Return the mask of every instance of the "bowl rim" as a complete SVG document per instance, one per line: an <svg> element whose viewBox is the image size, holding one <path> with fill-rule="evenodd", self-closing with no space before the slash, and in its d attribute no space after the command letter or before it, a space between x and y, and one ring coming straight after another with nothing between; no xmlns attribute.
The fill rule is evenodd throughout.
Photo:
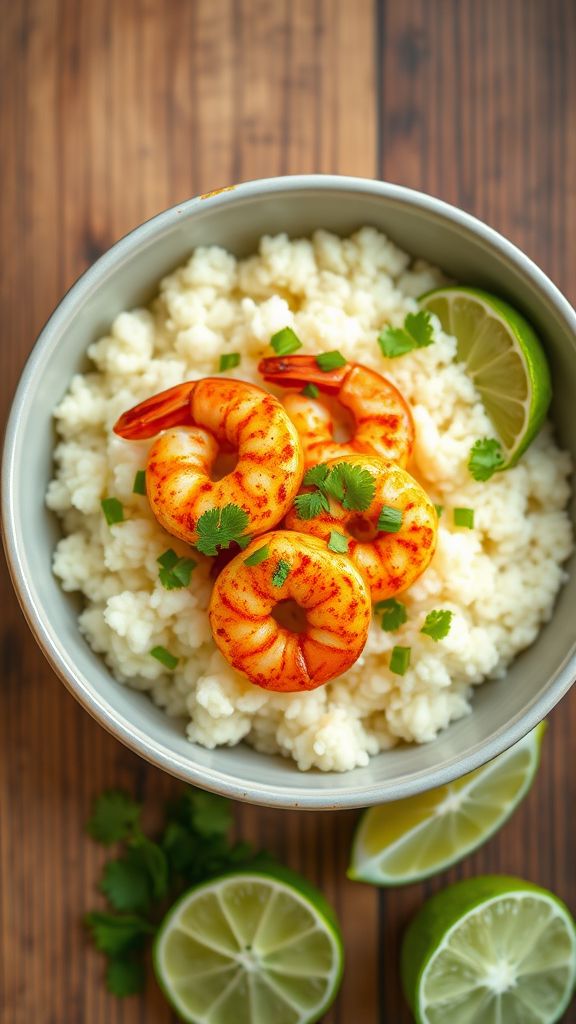
<svg viewBox="0 0 576 1024"><path fill-rule="evenodd" d="M542 720L569 689L576 674L576 655L568 652L547 689L524 710L486 740L477 742L465 756L455 755L438 769L424 769L395 784L394 793L383 792L384 783L354 786L354 771L347 773L350 784L343 792L332 793L323 787L309 791L299 788L296 781L281 791L263 781L243 783L227 771L199 766L173 751L131 723L104 699L89 679L76 670L41 604L37 603L23 565L24 539L15 507L14 479L18 449L19 423L28 402L36 370L46 348L54 343L71 313L79 307L103 274L124 259L140 242L148 242L207 201L218 206L285 190L343 190L396 200L446 221L473 235L513 264L535 287L576 338L576 312L547 275L513 243L474 216L434 196L396 184L365 178L340 175L303 174L256 179L188 199L155 215L119 239L72 284L45 323L27 359L16 389L6 426L2 463L2 538L12 582L27 623L51 667L83 707L116 738L150 763L193 785L239 800L266 806L316 810L361 807L413 795L435 786L446 784L489 761L523 737ZM321 773L329 778L333 773Z"/></svg>

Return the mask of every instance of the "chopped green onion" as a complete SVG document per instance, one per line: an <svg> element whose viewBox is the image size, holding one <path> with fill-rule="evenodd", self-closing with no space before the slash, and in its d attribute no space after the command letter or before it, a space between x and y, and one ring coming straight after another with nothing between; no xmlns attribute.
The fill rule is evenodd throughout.
<svg viewBox="0 0 576 1024"><path fill-rule="evenodd" d="M167 668L171 670L175 669L178 664L180 659L171 654L167 649L160 645L150 650L150 655L160 662Z"/></svg>
<svg viewBox="0 0 576 1024"><path fill-rule="evenodd" d="M453 509L453 519L454 525L470 529L474 529L474 510L469 508L459 507Z"/></svg>
<svg viewBox="0 0 576 1024"><path fill-rule="evenodd" d="M319 389L315 384L311 383L307 383L302 389L300 393L304 396L315 399L319 397Z"/></svg>
<svg viewBox="0 0 576 1024"><path fill-rule="evenodd" d="M265 545L255 551L244 560L244 564L250 567L258 565L269 557L269 545Z"/></svg>
<svg viewBox="0 0 576 1024"><path fill-rule="evenodd" d="M290 565L285 559L280 559L278 562L272 577L272 584L276 587L281 587L285 582L290 572Z"/></svg>
<svg viewBox="0 0 576 1024"><path fill-rule="evenodd" d="M444 508L444 506L440 504L434 503L434 507L436 511L438 519L440 519L442 515Z"/></svg>
<svg viewBox="0 0 576 1024"><path fill-rule="evenodd" d="M302 347L302 343L297 336L292 328L287 326L274 334L271 339L270 344L278 356L282 356L292 354Z"/></svg>
<svg viewBox="0 0 576 1024"><path fill-rule="evenodd" d="M173 549L167 549L162 555L157 558L157 563L162 567L169 570L173 568L179 561L179 557Z"/></svg>
<svg viewBox="0 0 576 1024"><path fill-rule="evenodd" d="M390 671L397 675L404 676L410 664L411 651L411 647L395 646L392 651L390 661Z"/></svg>
<svg viewBox="0 0 576 1024"><path fill-rule="evenodd" d="M112 497L108 498L102 499L101 506L108 525L113 525L124 521L124 510L122 504L117 498Z"/></svg>
<svg viewBox="0 0 576 1024"><path fill-rule="evenodd" d="M347 553L349 542L345 535L337 531L332 530L330 533L328 544L328 548L332 551L338 553Z"/></svg>
<svg viewBox="0 0 576 1024"><path fill-rule="evenodd" d="M374 609L376 613L382 613L381 625L383 630L389 632L393 632L406 622L408 618L405 605L394 598L389 598L376 603Z"/></svg>
<svg viewBox="0 0 576 1024"><path fill-rule="evenodd" d="M347 361L337 349L320 354L315 357L319 369L324 372L328 372L346 365Z"/></svg>
<svg viewBox="0 0 576 1024"><path fill-rule="evenodd" d="M132 492L136 494L142 495L146 496L146 475L145 470L138 470L135 475Z"/></svg>
<svg viewBox="0 0 576 1024"><path fill-rule="evenodd" d="M219 373L236 367L240 364L241 358L240 353L228 353L220 356L219 369Z"/></svg>
<svg viewBox="0 0 576 1024"><path fill-rule="evenodd" d="M432 638L433 640L438 641L446 637L450 631L453 614L452 610L433 610L427 614L424 624L420 632Z"/></svg>
<svg viewBox="0 0 576 1024"><path fill-rule="evenodd" d="M402 510L384 505L379 516L377 525L380 532L396 533L401 529L403 516Z"/></svg>

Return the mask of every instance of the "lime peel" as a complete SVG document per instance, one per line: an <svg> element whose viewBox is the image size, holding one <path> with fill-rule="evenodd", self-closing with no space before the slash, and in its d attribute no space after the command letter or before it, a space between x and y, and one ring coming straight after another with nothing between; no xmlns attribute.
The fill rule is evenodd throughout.
<svg viewBox="0 0 576 1024"><path fill-rule="evenodd" d="M507 1019L507 1009L525 1006L527 999L541 1024L553 1024L560 1019L570 1001L576 979L576 926L568 908L552 893L529 882L508 876L483 876L458 883L438 893L424 904L411 923L404 937L401 955L401 968L404 990L418 1024L458 1024L468 998L470 1010L480 989L487 1004L482 1019L486 1024ZM529 980L535 976L544 978L540 990Z"/></svg>
<svg viewBox="0 0 576 1024"><path fill-rule="evenodd" d="M432 876L458 862L489 839L509 818L530 789L539 765L542 738L547 724L542 722L515 745L485 765L452 783L418 795L366 810L359 821L354 838L351 861L347 874L350 879L383 886L395 886L411 884ZM427 864L422 861L422 853L429 859ZM479 797L483 807L477 807Z"/></svg>
<svg viewBox="0 0 576 1024"><path fill-rule="evenodd" d="M459 357L479 393L488 416L502 444L506 458L499 471L509 468L515 464L539 431L546 417L552 394L550 372L543 348L533 328L523 316L505 301L481 289L462 286L434 289L421 296L419 302L426 309L437 316L445 332L456 337Z"/></svg>
<svg viewBox="0 0 576 1024"><path fill-rule="evenodd" d="M314 887L287 869L274 867L255 871L230 872L192 888L171 908L160 928L154 947L154 968L160 985L173 1008L188 1024L204 1024L218 1004L218 1019L228 1020L226 1013L229 1006L235 1024L267 1024L279 1014L291 1024L313 1024L327 1011L339 988L343 967L343 946L339 927L333 910Z"/></svg>

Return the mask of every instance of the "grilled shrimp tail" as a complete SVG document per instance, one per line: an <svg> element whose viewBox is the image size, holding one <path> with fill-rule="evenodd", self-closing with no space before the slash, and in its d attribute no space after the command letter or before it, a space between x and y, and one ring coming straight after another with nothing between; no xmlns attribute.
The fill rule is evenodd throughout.
<svg viewBox="0 0 576 1024"><path fill-rule="evenodd" d="M151 397L123 413L117 421L113 429L116 434L128 440L139 440L153 437L161 431L171 427L191 424L190 401L196 382L188 382L173 387Z"/></svg>
<svg viewBox="0 0 576 1024"><path fill-rule="evenodd" d="M260 373L266 381L287 388L300 387L308 383L314 383L320 391L329 394L337 394L352 368L350 364L327 371L321 371L314 355L297 355L281 357L268 357L261 360L258 368Z"/></svg>

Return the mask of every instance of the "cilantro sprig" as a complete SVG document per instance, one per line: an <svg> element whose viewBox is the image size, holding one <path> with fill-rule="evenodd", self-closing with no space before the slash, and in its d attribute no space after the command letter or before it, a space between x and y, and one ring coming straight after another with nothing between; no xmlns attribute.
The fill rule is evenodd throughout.
<svg viewBox="0 0 576 1024"><path fill-rule="evenodd" d="M388 325L383 329L378 337L378 343L383 355L387 358L396 358L417 348L428 347L433 341L433 329L430 315L427 311L421 310L416 313L410 313L406 315L403 327L397 328Z"/></svg>
<svg viewBox="0 0 576 1024"><path fill-rule="evenodd" d="M468 469L473 478L478 481L488 481L504 464L505 460L501 444L496 438L483 438L477 440L472 446L468 463Z"/></svg>
<svg viewBox="0 0 576 1024"><path fill-rule="evenodd" d="M251 538L244 533L249 522L248 514L243 509L232 502L222 507L216 507L208 510L199 517L197 525L198 540L196 542L197 549L207 556L216 556L219 549L223 550L229 547L232 542L237 543L243 550L250 542Z"/></svg>
<svg viewBox="0 0 576 1024"><path fill-rule="evenodd" d="M111 909L89 911L83 920L95 946L107 959L106 984L109 991L120 998L143 990L145 982L145 954L158 928L169 902L173 902L188 887L235 868L258 868L271 863L271 857L262 851L257 852L247 843L231 843L228 836L232 821L231 803L224 798L187 787L176 800L166 806L163 828L154 838L143 833L140 820L141 806L126 793L116 790L105 792L95 801L87 829L92 838L108 846L112 843L124 843L119 853L105 863L99 887Z"/></svg>
<svg viewBox="0 0 576 1024"><path fill-rule="evenodd" d="M452 610L442 609L437 609L428 613L420 632L437 642L445 638L450 631L453 615Z"/></svg>
<svg viewBox="0 0 576 1024"><path fill-rule="evenodd" d="M340 463L331 468L324 464L320 464L308 470L303 479L303 484L316 489L297 495L294 502L299 518L310 519L329 510L329 498L333 498L340 503L346 511L365 511L373 502L375 491L375 482L370 472L361 466L345 463Z"/></svg>

